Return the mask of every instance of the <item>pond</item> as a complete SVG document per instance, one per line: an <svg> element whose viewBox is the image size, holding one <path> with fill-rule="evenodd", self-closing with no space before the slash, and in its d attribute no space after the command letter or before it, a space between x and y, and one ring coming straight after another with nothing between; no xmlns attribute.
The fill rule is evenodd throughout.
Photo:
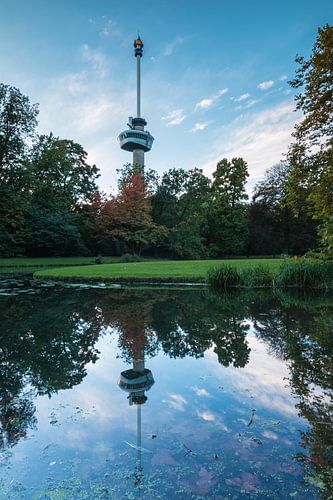
<svg viewBox="0 0 333 500"><path fill-rule="evenodd" d="M0 499L102 499L143 498L150 499L327 498L332 491L333 434L332 409L333 306L331 296L301 296L263 292L239 292L218 297L205 289L165 288L112 288L39 285L26 279L7 278L0 282Z"/></svg>

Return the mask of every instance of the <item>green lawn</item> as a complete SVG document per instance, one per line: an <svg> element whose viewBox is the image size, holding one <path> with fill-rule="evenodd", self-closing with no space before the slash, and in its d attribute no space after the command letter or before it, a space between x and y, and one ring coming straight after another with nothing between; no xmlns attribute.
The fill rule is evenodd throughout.
<svg viewBox="0 0 333 500"><path fill-rule="evenodd" d="M6 268L43 267L49 267L78 266L95 264L96 257L54 257L34 258L20 257L18 258L0 258L0 268ZM103 257L103 261L107 263L115 262L119 260L119 258L113 257Z"/></svg>
<svg viewBox="0 0 333 500"><path fill-rule="evenodd" d="M117 263L75 267L69 267L57 269L49 269L35 272L34 276L43 279L53 279L69 281L94 281L98 280L113 281L179 281L204 281L207 272L210 268L226 264L241 268L260 264L265 265L273 270L277 270L282 261L281 259L230 259L226 260L211 260L179 261L173 260L153 261L149 261L129 263Z"/></svg>

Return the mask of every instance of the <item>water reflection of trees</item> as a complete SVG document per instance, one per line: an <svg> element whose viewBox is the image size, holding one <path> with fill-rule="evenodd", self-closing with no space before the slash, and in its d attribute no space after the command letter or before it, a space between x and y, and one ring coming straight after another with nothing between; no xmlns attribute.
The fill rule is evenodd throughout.
<svg viewBox="0 0 333 500"><path fill-rule="evenodd" d="M274 354L284 360L290 368L290 385L298 399L299 414L309 420L309 430L301 436L305 452L298 457L304 465L327 489L332 488L333 413L332 398L333 311L331 298L297 298L283 295L279 297L263 292L254 296L244 292L218 297L201 290L70 290L46 291L37 295L2 298L0 309L0 343L0 446L13 445L26 435L27 429L35 424L34 397L38 394L50 394L80 383L86 374L86 364L97 359L95 343L99 335L109 329L118 332L120 355L129 362L134 353L144 351L145 357L153 356L161 349L170 357L201 357L207 349L213 349L220 363L226 366L244 367L248 361L250 352L246 337L251 319L257 336L264 340Z"/></svg>
<svg viewBox="0 0 333 500"><path fill-rule="evenodd" d="M130 290L112 295L112 300L108 299L111 306L101 303L100 306L105 324L117 329L120 334L119 339L119 345L122 350L122 356L129 360L131 351L141 342L144 346L146 356L154 356L160 348L171 357L182 357L187 356L202 357L207 349L213 348L218 357L219 362L226 366L231 364L237 367L243 367L247 363L250 351L246 341L246 334L249 328L248 324L244 320L244 301L238 301L236 295L222 299L197 290L193 291L155 291Z"/></svg>
<svg viewBox="0 0 333 500"><path fill-rule="evenodd" d="M207 349L213 348L220 363L226 366L244 367L248 361L250 351L245 337L251 320L256 335L266 343L273 354L285 361L290 370L290 387L297 397L299 414L309 422L309 430L301 435L301 443L305 451L296 458L304 464L306 475L326 492L333 490L333 420L332 390L333 328L333 310L331 297L297 297L289 295L274 295L264 292L253 294L230 294L218 298L206 292L191 291L137 292L129 291L120 308L115 298L112 318L105 316L113 326L118 325L120 336L120 346L126 359L133 353L134 339L140 338L148 355L154 355L159 348L172 357L182 357L186 356L201 357ZM136 328L131 333L129 325L136 323Z"/></svg>
<svg viewBox="0 0 333 500"><path fill-rule="evenodd" d="M0 447L13 446L26 435L28 429L36 424L34 400L37 394L51 394L61 389L66 389L80 383L85 375L85 365L90 361L96 361L97 355L94 346L100 327L97 321L91 322L91 314L85 319L85 305L81 305L79 313L76 307L77 301L72 294L43 293L35 296L7 297L2 299L0 303L0 438Z"/></svg>
<svg viewBox="0 0 333 500"><path fill-rule="evenodd" d="M305 297L301 298L294 296L280 295L268 309L261 311L255 303L251 306L251 311L254 321L254 327L257 335L267 343L275 354L287 362L290 369L290 385L293 392L298 398L297 406L300 416L306 418L310 425L307 432L302 433L301 443L306 451L298 456L298 460L302 462L307 476L326 492L333 491L333 401L332 397L333 381L333 312L332 297Z"/></svg>

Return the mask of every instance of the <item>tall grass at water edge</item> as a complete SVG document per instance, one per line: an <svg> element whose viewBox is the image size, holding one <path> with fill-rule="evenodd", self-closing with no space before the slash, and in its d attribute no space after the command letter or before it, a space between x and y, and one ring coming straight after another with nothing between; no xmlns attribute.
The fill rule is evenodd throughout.
<svg viewBox="0 0 333 500"><path fill-rule="evenodd" d="M292 260L286 260L282 265L275 279L275 286L282 288L292 287L300 289L310 289L327 290L333 288L333 261L325 261L302 258L304 259Z"/></svg>
<svg viewBox="0 0 333 500"><path fill-rule="evenodd" d="M333 261L321 261L303 258L301 259L286 259L275 272L263 265L250 266L243 269L239 269L226 265L210 269L207 274L207 283L213 290L222 291L231 287L259 288L264 287L290 288L327 290L333 288Z"/></svg>

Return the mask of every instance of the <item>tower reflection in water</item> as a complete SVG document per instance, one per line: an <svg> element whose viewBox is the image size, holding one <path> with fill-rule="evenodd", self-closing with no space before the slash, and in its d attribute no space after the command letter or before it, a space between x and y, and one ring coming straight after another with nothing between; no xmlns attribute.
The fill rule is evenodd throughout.
<svg viewBox="0 0 333 500"><path fill-rule="evenodd" d="M133 368L121 372L118 383L119 387L128 394L129 406L136 405L137 413L137 438L136 449L137 451L135 477L135 486L139 487L141 484L143 474L141 460L141 454L142 450L141 443L141 407L148 399L144 392L148 391L154 384L154 379L151 370L145 368L144 350L145 344L145 336L143 331L142 336L139 334L138 342L133 342Z"/></svg>

